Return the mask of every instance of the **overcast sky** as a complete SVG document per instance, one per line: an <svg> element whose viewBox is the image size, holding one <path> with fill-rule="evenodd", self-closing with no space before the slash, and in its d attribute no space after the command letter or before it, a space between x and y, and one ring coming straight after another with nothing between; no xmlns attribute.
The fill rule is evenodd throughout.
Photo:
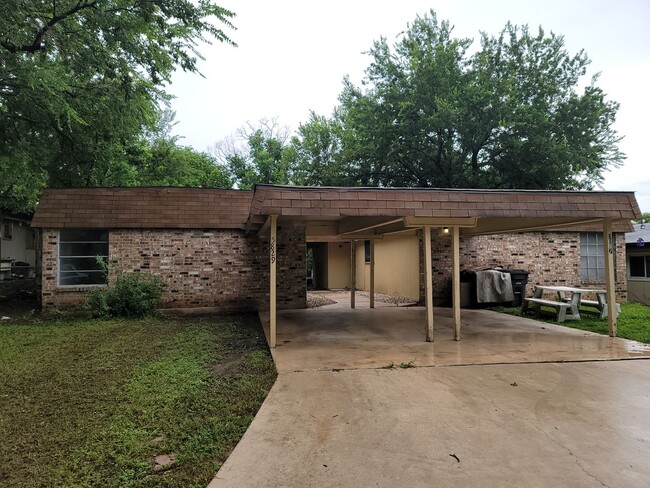
<svg viewBox="0 0 650 488"><path fill-rule="evenodd" d="M610 98L621 103L615 128L623 138L620 147L628 156L624 166L607 172L604 185L606 190L635 190L642 211L650 211L650 174L645 148L650 137L648 118L650 114L650 0L547 0L543 1L489 0L400 0L393 2L362 0L301 1L297 0L217 0L218 4L236 12L235 24L238 29L229 35L238 45L237 49L221 44L200 47L206 60L199 65L204 77L177 73L169 90L176 97L171 106L177 113L176 133L183 136L181 143L202 150L229 135L248 121L277 117L281 123L295 130L299 123L306 121L310 109L324 115L331 114L341 90L343 77L348 74L354 82L359 83L371 58L365 53L382 34L392 42L416 16L434 9L440 20L448 19L455 27L454 34L459 37L471 37L478 43L480 30L496 35L508 21L518 25L527 24L534 29L541 25L544 29L564 36L566 46L572 54L584 48L592 61L590 74L601 73L598 84Z"/></svg>

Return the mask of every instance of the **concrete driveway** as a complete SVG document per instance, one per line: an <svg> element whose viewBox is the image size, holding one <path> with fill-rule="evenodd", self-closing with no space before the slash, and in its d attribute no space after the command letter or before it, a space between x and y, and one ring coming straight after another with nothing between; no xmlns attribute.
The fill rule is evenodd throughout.
<svg viewBox="0 0 650 488"><path fill-rule="evenodd" d="M509 317L486 312L481 325L464 311L463 320L470 320L460 345L445 335L444 309L439 317L435 344L424 343L418 310L356 310L360 329L341 319L351 312L341 305L338 312L323 318L324 310L300 311L281 313L278 325L279 337L286 336L273 353L280 372L277 382L243 438L209 487L550 487L637 487L650 485L650 361L644 360L650 353L646 345L596 335L526 319L508 323ZM403 359L425 367L380 369L392 362L396 365ZM415 331L410 331L408 313L413 314Z"/></svg>

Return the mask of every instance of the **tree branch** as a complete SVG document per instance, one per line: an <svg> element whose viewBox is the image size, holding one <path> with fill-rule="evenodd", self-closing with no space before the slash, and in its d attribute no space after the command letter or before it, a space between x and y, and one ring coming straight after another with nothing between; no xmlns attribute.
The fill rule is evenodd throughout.
<svg viewBox="0 0 650 488"><path fill-rule="evenodd" d="M33 53L46 50L43 42L43 38L51 28L60 22L74 15L81 10L95 7L99 0L87 1L89 0L78 1L76 5L67 11L57 16L54 10L53 16L36 34L32 43L23 45L16 45L8 40L0 41L0 45L13 54L17 52ZM53 2L53 8L56 9L56 4Z"/></svg>

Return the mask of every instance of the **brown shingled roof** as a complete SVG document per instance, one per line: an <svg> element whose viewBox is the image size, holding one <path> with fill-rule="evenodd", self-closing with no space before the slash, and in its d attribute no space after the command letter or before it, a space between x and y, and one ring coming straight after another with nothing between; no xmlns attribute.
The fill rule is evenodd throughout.
<svg viewBox="0 0 650 488"><path fill-rule="evenodd" d="M32 227L49 228L149 228L244 229L249 215L253 191L230 190L197 188L76 188L72 189L45 189L32 220Z"/></svg>
<svg viewBox="0 0 650 488"><path fill-rule="evenodd" d="M282 187L258 184L251 209L251 215L300 216L315 219L320 217L373 216L400 217L468 217L489 218L498 217L521 218L534 218L543 217L635 219L641 214L633 192L528 191L524 190L411 189L397 188L312 188Z"/></svg>
<svg viewBox="0 0 650 488"><path fill-rule="evenodd" d="M33 227L52 228L75 227L129 228L246 229L249 221L253 229L265 221L267 215L277 215L289 220L341 220L347 217L365 217L392 220L403 217L448 218L478 218L479 222L472 232L491 232L542 226L549 228L555 225L579 225L588 226L607 217L626 232L629 220L641 217L633 192L594 192L558 191L435 189L310 187L290 187L258 185L254 191L195 188L105 188L49 189L44 192L32 221Z"/></svg>

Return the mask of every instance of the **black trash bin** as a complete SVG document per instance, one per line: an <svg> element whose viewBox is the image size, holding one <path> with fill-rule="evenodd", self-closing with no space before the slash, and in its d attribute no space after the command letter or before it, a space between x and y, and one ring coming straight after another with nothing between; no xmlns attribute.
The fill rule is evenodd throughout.
<svg viewBox="0 0 650 488"><path fill-rule="evenodd" d="M502 271L507 272L511 275L511 280L513 289L514 297L513 306L521 306L523 299L526 295L526 287L528 280L529 272L524 270L515 269L511 269Z"/></svg>
<svg viewBox="0 0 650 488"><path fill-rule="evenodd" d="M460 298L461 308L477 308L476 285L476 272L472 270L461 270L460 275L460 280L461 296Z"/></svg>

